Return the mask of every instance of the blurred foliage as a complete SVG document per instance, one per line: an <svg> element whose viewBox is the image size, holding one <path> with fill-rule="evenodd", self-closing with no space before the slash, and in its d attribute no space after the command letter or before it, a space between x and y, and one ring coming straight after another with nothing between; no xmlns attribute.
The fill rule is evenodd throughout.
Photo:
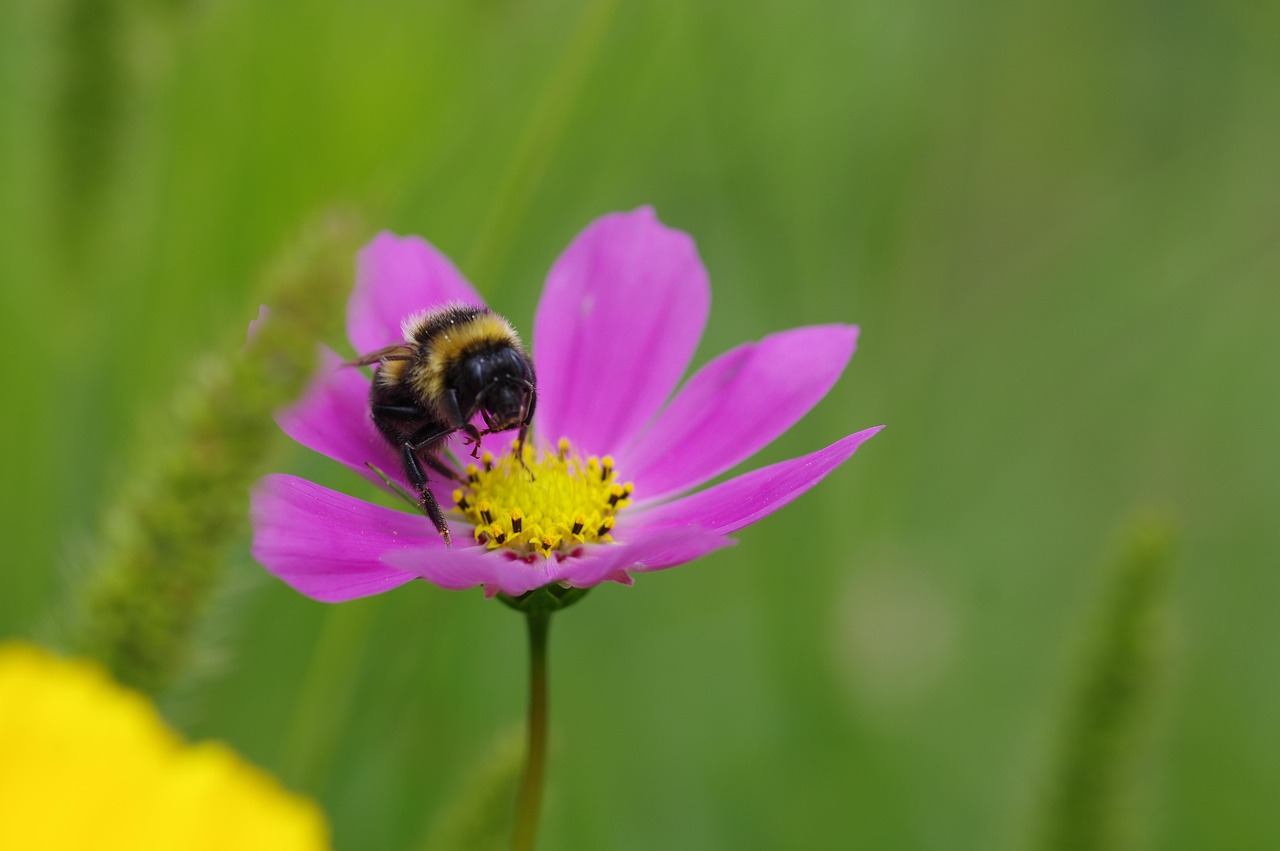
<svg viewBox="0 0 1280 851"><path fill-rule="evenodd" d="M349 292L349 260L358 245L355 226L348 216L333 213L311 227L266 276L261 315L223 352L198 359L180 386L172 409L149 417L127 481L105 515L101 531L84 551L88 566L74 578L75 599L70 617L71 645L79 652L101 659L121 682L154 693L166 688L193 662L192 640L218 586L227 539L245 528L244 495L260 473L276 433L273 413L299 396L316 367L319 339L335 332Z"/></svg>
<svg viewBox="0 0 1280 851"><path fill-rule="evenodd" d="M1079 663L1078 681L1066 705L1057 755L1033 847L1053 851L1102 851L1134 847L1140 840L1139 831L1145 804L1141 790L1143 748L1153 726L1151 710L1168 665L1168 618L1167 603L1173 543L1167 523L1153 516L1136 523L1125 553L1109 573L1103 595L1104 602Z"/></svg>
<svg viewBox="0 0 1280 851"><path fill-rule="evenodd" d="M262 269L318 210L349 202L374 226L424 234L455 259L489 299L527 332L545 269L576 231L601 212L652 203L666 222L692 233L711 272L715 303L699 360L784 327L837 319L862 323L861 349L845 378L816 411L752 463L778 460L881 421L891 426L818 489L699 564L598 591L558 619L553 657L551 778L542 835L547 848L1000 848L1015 845L1042 783L1082 615L1094 609L1092 571L1135 506L1170 505L1180 547L1171 594L1170 686L1161 690L1141 833L1153 849L1280 847L1280 681L1280 525L1280 399L1273 390L1280 305L1279 11L1265 4L1183 2L1098 4L932 3L505 3L205 3L18 0L0 7L0 257L6 471L0 490L6 558L0 586L0 635L37 635L95 557L102 515L147 467L134 450L205 352L221 348L257 314ZM420 848L498 734L520 721L525 702L521 619L494 602L417 585L336 608L307 601L264 575L238 542L219 566L227 601L212 616L226 670L169 701L169 713L192 737L220 737L326 806L340 848ZM281 468L368 496L365 483L277 437ZM100 39L84 21L110 20Z"/></svg>
<svg viewBox="0 0 1280 851"><path fill-rule="evenodd" d="M525 731L514 729L505 734L500 733L488 752L478 753L466 776L458 778L454 800L440 802L441 819L433 827L423 848L427 851L495 851L508 847L511 834L511 815L525 751Z"/></svg>

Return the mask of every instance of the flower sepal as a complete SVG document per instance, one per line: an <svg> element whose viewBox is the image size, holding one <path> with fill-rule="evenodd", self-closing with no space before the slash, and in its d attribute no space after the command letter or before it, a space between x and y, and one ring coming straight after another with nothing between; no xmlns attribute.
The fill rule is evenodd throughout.
<svg viewBox="0 0 1280 851"><path fill-rule="evenodd" d="M526 614L547 615L568 607L580 600L592 589L588 588L578 588L557 583L537 588L517 596L500 593L494 596L509 607Z"/></svg>

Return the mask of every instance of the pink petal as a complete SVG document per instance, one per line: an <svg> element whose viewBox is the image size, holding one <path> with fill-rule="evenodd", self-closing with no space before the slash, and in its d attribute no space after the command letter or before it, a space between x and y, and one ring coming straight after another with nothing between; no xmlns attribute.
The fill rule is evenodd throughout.
<svg viewBox="0 0 1280 851"><path fill-rule="evenodd" d="M250 514L254 530L252 554L269 571L306 596L326 602L338 602L379 593L401 585L415 577L381 561L384 554L412 547L444 550L443 543L426 517L370 504L290 475L272 474L261 479L252 492Z"/></svg>
<svg viewBox="0 0 1280 851"><path fill-rule="evenodd" d="M536 316L534 350L539 385L538 436L551 443L566 435L584 452L605 454L620 448L645 425L670 393L688 365L704 327L711 300L707 276L690 236L659 224L651 207L600 217L576 237L550 270Z"/></svg>
<svg viewBox="0 0 1280 851"><path fill-rule="evenodd" d="M739 347L709 363L690 379L633 448L620 453L618 471L637 486L637 497L646 501L695 486L746 459L788 429L825 396L846 366L854 350L858 329L850 325L829 325L800 328L768 336L759 342Z"/></svg>
<svg viewBox="0 0 1280 851"><path fill-rule="evenodd" d="M531 564L508 556L505 552L488 550L482 546L456 547L451 548L425 547L398 551L387 555L386 562L410 574L427 580L443 588L459 590L485 585L490 592L499 591L512 595L521 594L556 580L548 568L555 563L540 559Z"/></svg>
<svg viewBox="0 0 1280 851"><path fill-rule="evenodd" d="M384 231L360 251L358 256L356 285L348 305L347 324L348 336L358 353L364 354L401 341L400 323L406 317L425 308L435 308L454 301L479 306L485 303L448 258L419 236L400 237Z"/></svg>
<svg viewBox="0 0 1280 851"><path fill-rule="evenodd" d="M276 421L287 435L299 443L346 465L370 481L381 484L381 480L365 464L372 463L395 481L408 488L399 457L374 426L369 411L370 380L361 369L343 366L341 357L323 346L316 375L303 397L291 406L277 413Z"/></svg>
<svg viewBox="0 0 1280 851"><path fill-rule="evenodd" d="M326 346L322 348L317 374L303 397L292 406L276 414L276 421L285 433L299 443L344 464L368 480L385 488L385 483L367 464L372 464L400 486L413 493L404 471L400 456L382 436L373 424L369 411L370 380L360 368L342 366L342 359ZM430 488L446 511L452 504L451 494L456 485L428 468ZM449 439L447 449L456 451L461 445L461 438L456 436Z"/></svg>
<svg viewBox="0 0 1280 851"><path fill-rule="evenodd" d="M721 533L695 526L637 530L632 541L620 544L591 547L588 557L565 560L561 580L574 587L591 587L609 579L630 585L629 572L650 572L684 564L735 542Z"/></svg>
<svg viewBox="0 0 1280 851"><path fill-rule="evenodd" d="M629 583L628 571L652 571L685 563L733 542L721 534L697 527L684 527L639 531L632 542L585 547L583 555L560 560L540 558L530 564L500 551L487 551L480 547L443 549L438 546L397 550L384 558L387 563L442 587L457 590L484 585L490 593L498 591L515 596L551 583L564 582L572 586L586 588L611 580Z"/></svg>
<svg viewBox="0 0 1280 851"><path fill-rule="evenodd" d="M816 452L744 474L708 489L642 512L631 521L641 528L660 528L674 526L696 525L724 534L729 534L755 522L782 507L801 495L854 453L859 446L883 428L878 426L852 434Z"/></svg>

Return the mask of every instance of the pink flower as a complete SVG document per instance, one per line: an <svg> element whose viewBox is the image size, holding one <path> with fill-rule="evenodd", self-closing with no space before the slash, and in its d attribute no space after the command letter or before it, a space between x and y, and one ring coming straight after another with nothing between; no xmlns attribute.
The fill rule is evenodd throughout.
<svg viewBox="0 0 1280 851"><path fill-rule="evenodd" d="M509 436L486 436L483 449L498 456L471 478L474 493L431 473L433 491L442 506L465 505L470 512L449 514L455 542L447 548L425 515L371 504L290 475L265 476L252 492L253 554L268 570L307 596L331 603L382 592L419 577L449 590L476 587L513 596L553 583L585 589L607 580L630 583L632 574L677 566L731 543L730 534L768 515L807 491L881 428L860 430L808 455L749 472L698 492L693 489L754 454L797 421L830 390L854 351L858 328L838 323L794 329L733 349L704 366L672 396L702 334L711 301L707 275L689 235L662 226L650 208L603 216L577 237L552 267L536 314L532 354L538 377L538 404L529 451L536 477L512 462ZM446 257L422 239L381 234L362 250L347 319L349 338L359 354L400 342L402 318L449 302L484 303ZM382 485L370 465L407 486L396 452L380 437L369 416L369 377L326 350L326 365L305 398L277 418L286 434ZM523 524L501 516L491 529L475 505L490 499L507 514L541 518L539 530L498 543ZM457 435L450 443L458 460L471 461Z"/></svg>

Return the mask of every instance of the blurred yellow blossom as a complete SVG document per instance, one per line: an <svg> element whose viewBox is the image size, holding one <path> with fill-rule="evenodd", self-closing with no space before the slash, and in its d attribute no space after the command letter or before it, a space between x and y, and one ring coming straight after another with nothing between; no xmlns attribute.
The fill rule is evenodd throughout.
<svg viewBox="0 0 1280 851"><path fill-rule="evenodd" d="M0 849L131 849L271 849L275 851L329 848L328 826L317 805L282 788L277 781L218 742L187 744L166 726L146 697L118 685L96 664L57 658L28 643L0 643Z"/></svg>

